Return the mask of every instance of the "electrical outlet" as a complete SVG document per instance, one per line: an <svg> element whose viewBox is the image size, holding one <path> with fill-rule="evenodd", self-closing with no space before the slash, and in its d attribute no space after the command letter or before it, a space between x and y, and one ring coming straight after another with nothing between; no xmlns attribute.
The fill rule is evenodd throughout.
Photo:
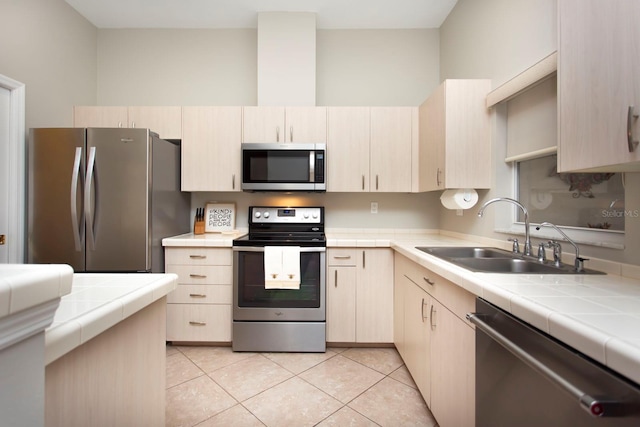
<svg viewBox="0 0 640 427"><path fill-rule="evenodd" d="M378 212L378 202L371 202L371 213L373 214L377 214Z"/></svg>

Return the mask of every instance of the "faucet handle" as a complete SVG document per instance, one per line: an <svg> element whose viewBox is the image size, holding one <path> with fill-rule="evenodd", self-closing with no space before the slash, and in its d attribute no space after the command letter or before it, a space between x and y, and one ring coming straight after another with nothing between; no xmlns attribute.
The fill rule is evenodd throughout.
<svg viewBox="0 0 640 427"><path fill-rule="evenodd" d="M506 240L513 242L512 248L512 252L515 253L520 253L518 238L509 238Z"/></svg>
<svg viewBox="0 0 640 427"><path fill-rule="evenodd" d="M581 257L576 257L574 264L575 270L577 272L583 272L584 270L584 261L588 261L590 259Z"/></svg>
<svg viewBox="0 0 640 427"><path fill-rule="evenodd" d="M538 247L537 257L539 262L544 262L546 261L546 257L545 244L542 242L541 242Z"/></svg>

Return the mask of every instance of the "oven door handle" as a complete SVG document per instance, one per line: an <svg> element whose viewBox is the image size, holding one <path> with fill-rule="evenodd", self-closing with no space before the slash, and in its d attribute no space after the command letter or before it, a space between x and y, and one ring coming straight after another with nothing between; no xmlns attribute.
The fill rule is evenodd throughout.
<svg viewBox="0 0 640 427"><path fill-rule="evenodd" d="M238 247L239 246L235 246L231 248L233 251L242 252L264 252L264 247L254 247L250 246L246 247L242 246ZM300 247L300 252L315 252L313 253L322 252L326 252L326 247ZM274 245L277 246L283 246L281 245Z"/></svg>
<svg viewBox="0 0 640 427"><path fill-rule="evenodd" d="M615 407L620 403L606 399L597 399L591 396L547 366L542 362L534 357L487 323L481 318L487 316L477 313L467 313L466 318L480 330L530 367L546 378L566 392L577 399L581 407L595 417L603 417L612 415L611 412L616 413Z"/></svg>

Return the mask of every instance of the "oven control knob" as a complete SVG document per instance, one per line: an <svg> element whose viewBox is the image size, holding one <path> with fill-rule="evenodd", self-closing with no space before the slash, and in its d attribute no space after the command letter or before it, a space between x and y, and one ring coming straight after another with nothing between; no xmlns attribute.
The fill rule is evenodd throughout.
<svg viewBox="0 0 640 427"><path fill-rule="evenodd" d="M313 218L316 219L318 218L318 215L315 211L312 215Z"/></svg>
<svg viewBox="0 0 640 427"><path fill-rule="evenodd" d="M309 215L306 211L303 215L304 219L308 219L309 217Z"/></svg>
<svg viewBox="0 0 640 427"><path fill-rule="evenodd" d="M269 212L264 212L263 216L265 217L263 218L269 218L270 214Z"/></svg>
<svg viewBox="0 0 640 427"><path fill-rule="evenodd" d="M260 218L261 217L261 213L257 211L254 213L254 215L256 218Z"/></svg>

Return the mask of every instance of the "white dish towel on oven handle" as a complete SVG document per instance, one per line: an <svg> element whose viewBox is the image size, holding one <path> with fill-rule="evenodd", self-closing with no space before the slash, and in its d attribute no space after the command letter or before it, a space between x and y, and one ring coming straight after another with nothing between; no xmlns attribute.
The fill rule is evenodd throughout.
<svg viewBox="0 0 640 427"><path fill-rule="evenodd" d="M300 289L300 247L296 246L264 246L265 289Z"/></svg>

